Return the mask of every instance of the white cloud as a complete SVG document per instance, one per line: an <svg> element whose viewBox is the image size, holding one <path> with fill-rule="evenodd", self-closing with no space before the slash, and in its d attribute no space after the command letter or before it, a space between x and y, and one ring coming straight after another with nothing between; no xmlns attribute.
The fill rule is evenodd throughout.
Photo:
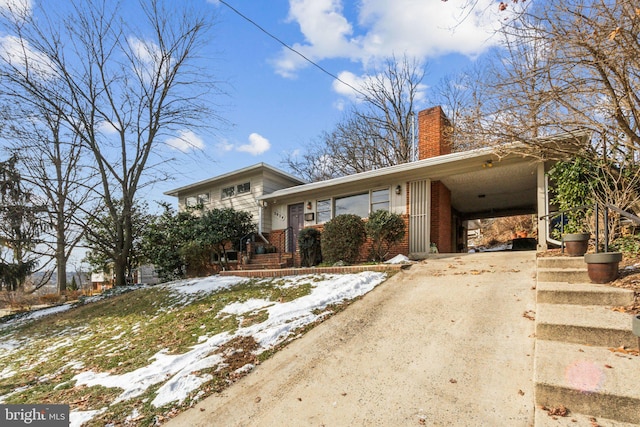
<svg viewBox="0 0 640 427"><path fill-rule="evenodd" d="M234 146L226 139L221 139L216 145L216 149L219 151L228 152L233 150Z"/></svg>
<svg viewBox="0 0 640 427"><path fill-rule="evenodd" d="M260 135L256 133L249 134L249 144L238 146L236 151L245 152L255 156L262 154L270 149L271 145L269 140Z"/></svg>
<svg viewBox="0 0 640 427"><path fill-rule="evenodd" d="M31 0L0 0L0 10L8 12L10 16L17 21L22 20L26 17L31 15L33 9Z"/></svg>
<svg viewBox="0 0 640 427"><path fill-rule="evenodd" d="M362 0L355 20L351 23L343 12L342 0L290 0L289 21L298 23L306 42L293 45L294 48L315 61L334 58L341 58L359 62L365 66L378 62L393 55L405 55L423 60L451 53L458 53L472 57L477 56L497 42L488 39L500 22L495 0L478 0L478 5L466 16L462 7L468 0L450 0L446 2L431 0ZM291 78L301 68L308 66L307 62L289 50L283 49L278 59L274 61L277 73Z"/></svg>
<svg viewBox="0 0 640 427"><path fill-rule="evenodd" d="M98 126L98 131L105 134L110 135L117 134L118 130L113 124L106 121L102 121Z"/></svg>
<svg viewBox="0 0 640 427"><path fill-rule="evenodd" d="M378 81L385 80L382 75L376 76L365 74L359 76L349 71L344 71L338 74L338 78L342 81L334 80L332 86L333 90L338 94L346 97L350 99L354 102L358 102L362 100L362 98L354 89L366 91L364 88L371 84L370 81L375 80L376 86ZM429 87L423 84L419 84L414 95L414 101L418 104L426 99L426 92ZM345 106L343 102L334 104L338 110L342 111ZM391 93L390 82L386 81L385 85Z"/></svg>
<svg viewBox="0 0 640 427"><path fill-rule="evenodd" d="M127 41L132 52L139 61L139 67L135 70L146 83L152 81L157 74L164 75L162 74L168 73L168 71L171 66L171 60L164 57L160 47L155 43L147 40L143 40L136 37L129 37ZM159 70L161 65L164 70Z"/></svg>
<svg viewBox="0 0 640 427"><path fill-rule="evenodd" d="M178 136L174 138L171 138L166 141L166 144L172 148L186 153L190 150L195 149L203 149L205 145L202 139L193 132L189 130L182 130L178 132Z"/></svg>
<svg viewBox="0 0 640 427"><path fill-rule="evenodd" d="M46 55L44 55L31 49L30 45L26 41L14 36L5 36L0 38L0 56L2 60L10 64L20 71L24 71L28 68L35 75L42 80L49 80L55 78L56 74L56 68Z"/></svg>

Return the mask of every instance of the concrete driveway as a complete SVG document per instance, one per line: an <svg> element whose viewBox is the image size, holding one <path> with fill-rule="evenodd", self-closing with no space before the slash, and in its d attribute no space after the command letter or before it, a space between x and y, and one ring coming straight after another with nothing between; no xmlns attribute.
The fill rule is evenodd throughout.
<svg viewBox="0 0 640 427"><path fill-rule="evenodd" d="M532 426L534 417L533 384L534 321L530 319L535 309L535 252L497 252L493 253L438 255L396 275L343 312L326 321L258 367L250 374L219 395L211 396L171 421L170 426L477 426Z"/></svg>

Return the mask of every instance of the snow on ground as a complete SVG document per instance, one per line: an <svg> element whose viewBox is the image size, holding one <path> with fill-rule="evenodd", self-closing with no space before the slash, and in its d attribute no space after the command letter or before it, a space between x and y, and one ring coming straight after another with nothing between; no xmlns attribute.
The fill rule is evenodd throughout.
<svg viewBox="0 0 640 427"><path fill-rule="evenodd" d="M22 316L18 316L6 322L0 324L0 329L15 325L19 323L25 322L37 319L46 316L66 311L73 307L72 303L64 304L43 309L32 311Z"/></svg>
<svg viewBox="0 0 640 427"><path fill-rule="evenodd" d="M182 401L193 391L210 378L206 376L196 376L194 372L215 366L222 362L222 356L214 353L217 348L236 337L253 336L260 346L259 353L284 340L292 331L315 321L321 316L313 313L330 305L364 295L386 279L386 274L377 272L364 272L357 274L314 276L299 276L283 278L286 286L292 282L301 283L305 281L313 284L310 294L285 303L255 299L241 303L231 303L220 312L239 314L248 313L263 309L267 310L269 315L267 321L238 329L233 335L227 332L208 337L201 337L203 340L189 351L178 355L169 355L163 350L152 357L149 365L121 375L114 375L104 372L85 371L75 376L76 386L85 385L89 386L98 385L123 388L123 391L114 403L141 395L151 386L166 381L160 388L152 404L158 407L174 401ZM183 294L187 297L195 292L214 292L220 289L230 287L246 279L235 277L212 276L204 279L175 282L167 287L178 293Z"/></svg>
<svg viewBox="0 0 640 427"><path fill-rule="evenodd" d="M406 256L402 254L399 254L394 257L384 262L387 264L399 264L412 263L412 261Z"/></svg>

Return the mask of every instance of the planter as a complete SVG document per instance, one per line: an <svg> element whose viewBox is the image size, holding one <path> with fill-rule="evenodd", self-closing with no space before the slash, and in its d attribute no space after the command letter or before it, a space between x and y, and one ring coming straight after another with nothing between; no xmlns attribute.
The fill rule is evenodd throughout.
<svg viewBox="0 0 640 427"><path fill-rule="evenodd" d="M618 277L618 267L619 263L622 259L622 253L618 252L606 252L602 253L584 254L584 259L587 264L588 275L591 281L591 282L601 284L610 282L614 280Z"/></svg>
<svg viewBox="0 0 640 427"><path fill-rule="evenodd" d="M264 246L260 245L261 246L256 246L255 252L257 253L255 254L265 254L266 252L266 248Z"/></svg>
<svg viewBox="0 0 640 427"><path fill-rule="evenodd" d="M587 252L590 235L589 233L571 233L563 236L563 240L565 248L566 253L571 256L582 256Z"/></svg>

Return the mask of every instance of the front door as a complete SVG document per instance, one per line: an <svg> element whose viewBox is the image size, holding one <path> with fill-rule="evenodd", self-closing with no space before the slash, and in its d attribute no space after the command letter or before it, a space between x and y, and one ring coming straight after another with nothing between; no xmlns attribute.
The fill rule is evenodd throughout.
<svg viewBox="0 0 640 427"><path fill-rule="evenodd" d="M304 226L304 203L292 205L288 205L288 225L292 230L288 239L287 244L288 245L287 249L291 252L295 252L297 248L298 233Z"/></svg>

